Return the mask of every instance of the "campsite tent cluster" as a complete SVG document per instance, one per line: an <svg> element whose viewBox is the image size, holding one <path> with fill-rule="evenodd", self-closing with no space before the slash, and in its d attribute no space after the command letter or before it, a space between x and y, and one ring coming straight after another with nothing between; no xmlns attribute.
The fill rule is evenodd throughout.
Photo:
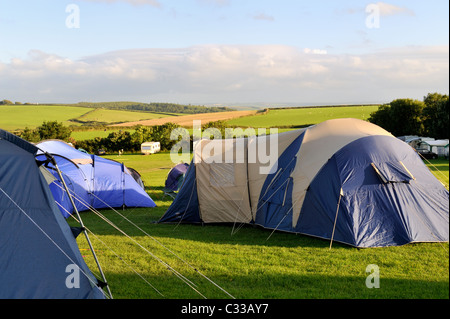
<svg viewBox="0 0 450 319"><path fill-rule="evenodd" d="M194 157L178 195L159 222L167 222L255 224L266 228L318 237L359 247L376 247L401 245L412 242L427 242L448 241L449 223L449 192L432 174L415 151L408 145L381 128L368 122L354 119L339 119L328 121L303 129L282 133L276 136L278 160L270 168L256 154L266 154L271 136L254 137L230 140L200 140L194 150ZM261 174L262 168L270 169L270 174Z"/></svg>
<svg viewBox="0 0 450 319"><path fill-rule="evenodd" d="M254 224L270 229L308 235L348 244L357 247L377 247L407 244L411 242L431 242L448 241L449 223L449 192L432 174L412 148L379 127L364 121L351 119L329 120L317 125L276 135L220 140L200 140L195 146L192 164L177 165L168 176L166 189L178 193L159 223L215 223ZM139 174L119 163L81 152L60 141L48 141L34 145L0 129L0 288L0 298L104 298L103 283L92 275L80 254L73 232L64 218L75 212L93 208L120 207L154 207L155 203L143 189ZM82 271L80 289L70 289L66 284L69 263ZM276 141L276 160L267 162L259 154L267 154L272 140Z"/></svg>

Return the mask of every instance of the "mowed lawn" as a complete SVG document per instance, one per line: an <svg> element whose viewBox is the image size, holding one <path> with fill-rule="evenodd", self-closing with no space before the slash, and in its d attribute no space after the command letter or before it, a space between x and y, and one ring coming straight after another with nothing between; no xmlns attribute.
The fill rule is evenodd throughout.
<svg viewBox="0 0 450 319"><path fill-rule="evenodd" d="M303 127L319 123L330 119L345 118L354 118L366 120L370 115L370 114L378 109L378 106L343 106L341 107L326 107L304 108L271 109L265 114L239 118L227 121L227 124L232 126L243 127L281 128L290 127L294 128Z"/></svg>
<svg viewBox="0 0 450 319"><path fill-rule="evenodd" d="M138 155L107 156L137 170L142 174L147 190L158 206L154 208L131 208L123 210L103 210L99 213L89 212L81 213L87 228L92 231L91 237L115 299L227 299L233 297L240 299L449 299L449 243L419 243L396 247L358 249L337 243L329 250L329 241L300 235L276 232L269 238L271 231L259 227L245 226L232 234L233 225L212 225L160 224L156 223L173 201L169 196L164 196L163 187L168 171L173 165L168 152L148 156ZM366 270L369 265L378 265L380 273L380 288L367 289L366 280L369 274ZM80 236L77 240L87 263L94 272L98 272L85 240ZM189 280L189 284L171 271L168 266ZM448 161L444 173L448 181ZM446 162L432 162L437 167ZM106 217L114 227L102 220Z"/></svg>

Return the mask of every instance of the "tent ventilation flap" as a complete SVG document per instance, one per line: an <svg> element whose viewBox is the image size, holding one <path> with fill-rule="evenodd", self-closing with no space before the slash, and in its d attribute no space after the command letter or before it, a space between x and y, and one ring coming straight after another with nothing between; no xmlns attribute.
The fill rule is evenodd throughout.
<svg viewBox="0 0 450 319"><path fill-rule="evenodd" d="M415 177L411 173L401 161L397 162L390 162L378 163L376 164L372 162L371 165L378 176L384 184L393 183L408 183L412 180L415 180Z"/></svg>

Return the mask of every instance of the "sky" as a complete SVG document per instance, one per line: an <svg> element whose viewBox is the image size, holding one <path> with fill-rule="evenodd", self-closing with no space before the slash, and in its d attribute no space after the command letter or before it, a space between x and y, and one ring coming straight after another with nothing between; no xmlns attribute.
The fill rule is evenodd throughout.
<svg viewBox="0 0 450 319"><path fill-rule="evenodd" d="M421 99L430 92L449 93L449 6L448 0L388 0L384 3L359 0L150 0L1 0L0 5L0 99L32 103L64 103L114 101L159 102L208 105L217 104L288 104L305 105L387 103L397 98Z"/></svg>

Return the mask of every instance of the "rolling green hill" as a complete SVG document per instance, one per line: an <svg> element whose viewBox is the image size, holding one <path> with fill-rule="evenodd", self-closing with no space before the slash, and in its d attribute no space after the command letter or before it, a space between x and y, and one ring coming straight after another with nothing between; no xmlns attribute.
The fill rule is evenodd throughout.
<svg viewBox="0 0 450 319"><path fill-rule="evenodd" d="M91 111L91 108L81 107L76 107L56 105L0 105L0 128L10 131L18 130L22 130L26 127L31 128L35 128L41 125L45 121L56 121L61 122L67 126L75 124L68 120L79 117Z"/></svg>

